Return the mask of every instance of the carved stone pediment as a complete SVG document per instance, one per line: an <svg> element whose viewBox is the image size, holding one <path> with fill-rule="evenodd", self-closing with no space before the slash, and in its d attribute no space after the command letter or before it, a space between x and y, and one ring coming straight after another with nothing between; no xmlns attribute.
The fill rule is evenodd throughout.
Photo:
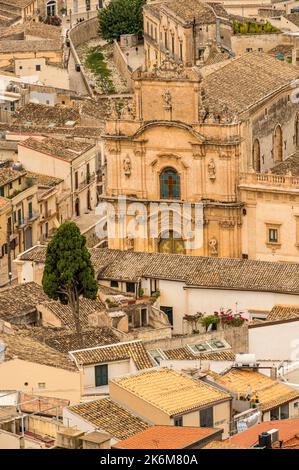
<svg viewBox="0 0 299 470"><path fill-rule="evenodd" d="M159 67L156 63L153 68L152 75L154 77L161 78L170 79L189 78L186 70L183 64L177 62L171 57L169 52L167 50L165 57L160 66Z"/></svg>

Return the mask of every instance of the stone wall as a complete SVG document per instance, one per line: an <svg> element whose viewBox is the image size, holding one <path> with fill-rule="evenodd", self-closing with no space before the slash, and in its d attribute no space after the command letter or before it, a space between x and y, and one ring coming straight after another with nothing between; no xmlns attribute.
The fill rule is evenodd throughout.
<svg viewBox="0 0 299 470"><path fill-rule="evenodd" d="M76 50L77 47L83 43L88 41L98 36L97 29L98 31L98 21L97 17L95 17L90 19L83 22L79 23L71 29L69 33L70 45L70 49L72 54L74 58L75 63L80 65L80 73L90 95L93 96L93 91L91 87L88 79L85 73L83 65L82 65Z"/></svg>
<svg viewBox="0 0 299 470"><path fill-rule="evenodd" d="M113 52L113 58L120 75L126 80L128 88L131 90L133 90L132 70L131 69L127 62L126 58L121 49L117 41L115 39L114 43Z"/></svg>
<svg viewBox="0 0 299 470"><path fill-rule="evenodd" d="M229 344L231 346L234 353L244 353L248 352L248 329L246 325L239 327L227 327L222 330L206 333L193 335L181 336L174 336L170 339L146 340L145 349L154 349L158 348L165 349L170 349L183 347L189 344L194 344L199 342L208 341L215 338L220 339L225 339Z"/></svg>

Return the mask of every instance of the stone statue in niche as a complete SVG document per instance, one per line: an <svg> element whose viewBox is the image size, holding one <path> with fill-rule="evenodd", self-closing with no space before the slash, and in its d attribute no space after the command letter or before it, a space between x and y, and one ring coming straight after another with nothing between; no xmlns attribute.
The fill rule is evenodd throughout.
<svg viewBox="0 0 299 470"><path fill-rule="evenodd" d="M124 173L126 176L130 176L131 174L131 166L132 166L130 157L127 155L125 159L123 161L123 165Z"/></svg>
<svg viewBox="0 0 299 470"><path fill-rule="evenodd" d="M129 234L128 235L126 238L126 250L133 250L134 248L134 239L133 235Z"/></svg>
<svg viewBox="0 0 299 470"><path fill-rule="evenodd" d="M163 107L167 110L170 110L172 107L172 98L171 94L169 90L165 90L162 94L163 103Z"/></svg>
<svg viewBox="0 0 299 470"><path fill-rule="evenodd" d="M214 181L216 178L216 167L214 159L213 158L209 160L208 167L208 176L210 180Z"/></svg>
<svg viewBox="0 0 299 470"><path fill-rule="evenodd" d="M214 237L209 240L209 252L210 256L218 256L218 243L215 237Z"/></svg>
<svg viewBox="0 0 299 470"><path fill-rule="evenodd" d="M109 105L109 114L111 115L107 116L111 119L118 119L119 117L119 115L115 100L111 99Z"/></svg>

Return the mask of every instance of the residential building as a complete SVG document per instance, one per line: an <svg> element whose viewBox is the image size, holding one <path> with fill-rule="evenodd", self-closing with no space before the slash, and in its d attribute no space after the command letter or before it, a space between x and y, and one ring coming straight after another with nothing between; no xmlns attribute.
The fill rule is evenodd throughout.
<svg viewBox="0 0 299 470"><path fill-rule="evenodd" d="M73 351L70 351L70 356L74 361L78 368L82 370L83 380L83 395L109 394L109 380L120 377L126 374L135 372L143 369L152 368L153 364L148 355L142 342L137 340L137 341L124 342Z"/></svg>
<svg viewBox="0 0 299 470"><path fill-rule="evenodd" d="M161 426L153 426L133 436L118 442L114 447L117 449L192 449L198 449L204 447L208 442L220 440L222 434L221 430L210 428L187 427Z"/></svg>
<svg viewBox="0 0 299 470"><path fill-rule="evenodd" d="M155 296L155 306L166 314L173 327L173 332L181 334L186 332L186 328L184 318L186 314L195 315L199 312L205 315L210 315L216 311L231 309L234 313L243 312L249 319L252 311L257 310L265 312L270 311L275 304L295 305L298 300L299 287L296 283L299 278L299 265L294 263L271 262L241 259L227 259L192 256L184 256L182 264L182 255L162 253L148 253L92 248L90 252L96 275L101 284L108 286L116 286L116 281L119 290L132 292L138 297L139 286L143 289L144 295ZM36 246L19 256L16 261L18 269L19 283L33 281L41 283L45 260L46 246ZM290 285L290 277L293 281Z"/></svg>
<svg viewBox="0 0 299 470"><path fill-rule="evenodd" d="M231 47L230 39L232 32L231 23L227 12L220 3L204 2L200 0L189 0L186 4L183 0L179 0L175 2L150 2L145 5L143 17L144 21L144 38L145 62L147 69L151 69L155 65L160 65L165 58L165 55L168 51L177 61L182 63L186 66L200 65L208 55L210 43L214 41L226 51L230 51Z"/></svg>
<svg viewBox="0 0 299 470"><path fill-rule="evenodd" d="M157 425L190 426L216 428L223 430L223 438L229 436L231 413L231 395L218 388L206 383L201 380L197 380L169 369L160 368L140 372L136 374L109 380L109 389L111 399L132 410L138 415Z"/></svg>
<svg viewBox="0 0 299 470"><path fill-rule="evenodd" d="M147 422L136 416L125 407L123 407L108 398L103 398L98 400L88 402L64 408L63 413L63 424L68 427L75 426L80 430L86 432L91 432L96 431L110 435L112 445L120 440L125 439L150 427Z"/></svg>
<svg viewBox="0 0 299 470"><path fill-rule="evenodd" d="M220 375L213 374L214 381L223 387L233 395L233 401L232 405L235 412L241 413L252 408L261 413L261 421L270 421L274 420L298 418L299 414L299 391L286 384L270 378L254 369L233 367L228 371Z"/></svg>
<svg viewBox="0 0 299 470"><path fill-rule="evenodd" d="M292 361L295 367L299 359L298 350L299 318L299 309L298 304L294 305L275 305L267 314L265 319L255 320L248 325L249 345L249 352L254 354L259 358L263 357L274 360L286 361L284 373L292 372ZM271 346L275 344L275 349Z"/></svg>
<svg viewBox="0 0 299 470"><path fill-rule="evenodd" d="M25 335L17 334L12 330L8 333L4 333L0 332L0 342L4 346L3 359L0 363L0 390L18 390L28 394L35 394L48 397L62 398L70 401L70 403L77 403L80 399L80 374L76 367L66 354L61 353L52 348Z"/></svg>
<svg viewBox="0 0 299 470"><path fill-rule="evenodd" d="M96 177L96 152L95 145L89 143L76 141L69 139L45 138L40 139L30 138L18 144L18 157L21 163L25 166L27 170L48 176L64 179L64 189L69 189L71 194L71 200L70 217L79 216L94 209L97 203Z"/></svg>
<svg viewBox="0 0 299 470"><path fill-rule="evenodd" d="M36 40L8 40L0 40L0 68L10 67L14 68L14 61L17 59L43 58L48 59L48 61L54 64L61 64L63 57L63 49L61 40L54 40L50 39L46 41L44 39Z"/></svg>
<svg viewBox="0 0 299 470"><path fill-rule="evenodd" d="M1 197L5 198L7 202L5 205L6 222L3 216L3 233L6 240L1 247L1 254L3 258L7 253L7 230L9 230L11 235L10 238L13 259L22 251L29 248L38 241L38 218L39 220L37 197L37 186L34 180L27 176L27 172L21 166L15 165L11 165L4 163L0 169L0 193ZM7 205L9 203L9 211Z"/></svg>

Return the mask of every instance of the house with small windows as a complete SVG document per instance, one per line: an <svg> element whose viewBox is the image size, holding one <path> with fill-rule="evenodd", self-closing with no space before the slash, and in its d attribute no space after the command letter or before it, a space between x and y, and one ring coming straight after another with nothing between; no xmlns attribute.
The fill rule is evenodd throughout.
<svg viewBox="0 0 299 470"><path fill-rule="evenodd" d="M129 375L111 380L109 384L110 395L111 399L132 410L137 415L156 425L189 426L216 428L223 430L223 437L227 437L230 430L231 408L231 395L218 387L176 372L170 369L158 368Z"/></svg>
<svg viewBox="0 0 299 470"><path fill-rule="evenodd" d="M150 298L154 307L166 314L175 334L186 334L185 323L185 315L195 316L200 312L203 316L212 314L216 311L231 309L233 313L242 312L248 319L262 317L277 304L294 305L298 303L299 287L299 264L241 259L229 259L209 257L183 256L179 254L159 253L150 253L94 248L90 249L91 258L99 283L107 288L111 288L111 283L116 287L116 281L120 293L134 288L135 299L140 301L139 297L141 288L144 295ZM16 260L19 283L33 281L41 283L46 253L46 246L39 245L21 254ZM138 309L138 303L133 306Z"/></svg>
<svg viewBox="0 0 299 470"><path fill-rule="evenodd" d="M71 358L82 372L83 390L83 395L93 395L99 393L108 395L109 391L109 380L119 377L128 373L133 373L139 370L152 368L153 364L143 344L139 339L135 341L124 342L71 351L69 353Z"/></svg>
<svg viewBox="0 0 299 470"><path fill-rule="evenodd" d="M9 235L12 255L15 258L21 251L28 249L37 242L39 233L38 228L38 220L39 218L37 196L37 185L35 180L28 175L21 165L15 165L8 162L4 162L0 169L0 196L2 201L1 220L2 218L1 229L1 247L0 257L5 259L7 252L7 244Z"/></svg>
<svg viewBox="0 0 299 470"><path fill-rule="evenodd" d="M64 179L63 189L70 190L70 201L69 216L79 216L94 209L97 203L96 178L96 152L94 144L78 141L71 139L61 139L49 137L35 138L33 137L19 143L18 148L18 158L27 170L47 176Z"/></svg>

